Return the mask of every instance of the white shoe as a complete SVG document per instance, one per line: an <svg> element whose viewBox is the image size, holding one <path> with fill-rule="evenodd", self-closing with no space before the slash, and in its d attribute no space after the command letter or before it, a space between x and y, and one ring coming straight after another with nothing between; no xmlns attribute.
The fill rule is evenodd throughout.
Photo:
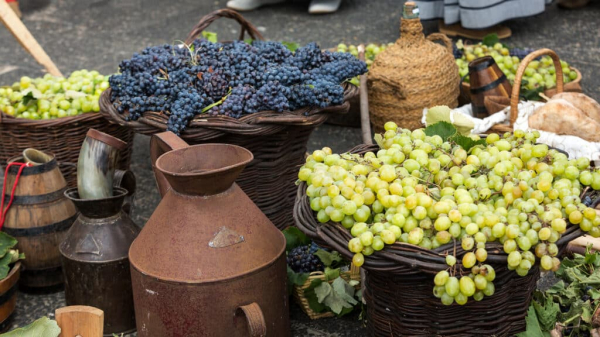
<svg viewBox="0 0 600 337"><path fill-rule="evenodd" d="M332 13L337 11L340 5L342 0L312 0L309 9L309 14L321 14Z"/></svg>
<svg viewBox="0 0 600 337"><path fill-rule="evenodd" d="M264 5L276 4L286 1L284 0L232 0L227 2L227 7L239 11L248 11L256 9Z"/></svg>

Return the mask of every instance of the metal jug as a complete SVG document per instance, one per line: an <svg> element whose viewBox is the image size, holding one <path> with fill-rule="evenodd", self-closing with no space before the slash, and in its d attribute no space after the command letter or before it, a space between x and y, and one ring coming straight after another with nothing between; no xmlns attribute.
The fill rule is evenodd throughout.
<svg viewBox="0 0 600 337"><path fill-rule="evenodd" d="M70 229L65 239L59 247L62 258L62 263L65 280L65 296L67 305L85 305L95 307L104 311L104 336L132 332L136 329L132 292L130 266L128 258L128 252L131 244L140 231L122 207L126 198L130 193L126 188L114 187L112 197L97 199L81 199L76 188L65 190L65 196L73 202L81 213Z"/></svg>
<svg viewBox="0 0 600 337"><path fill-rule="evenodd" d="M254 158L251 152L239 146L220 144L207 144L190 146L170 131L153 136L151 143L151 158L155 164L155 174L163 199L132 245L129 253L131 268L138 336L184 336L188 337L211 336L264 336L285 337L290 335L284 236L236 184L235 180L244 168Z"/></svg>

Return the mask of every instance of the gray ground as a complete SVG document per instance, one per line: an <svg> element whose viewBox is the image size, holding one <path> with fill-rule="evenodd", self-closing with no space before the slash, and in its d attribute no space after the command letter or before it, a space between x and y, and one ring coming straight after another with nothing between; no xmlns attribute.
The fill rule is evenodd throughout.
<svg viewBox="0 0 600 337"><path fill-rule="evenodd" d="M24 16L23 21L64 74L79 69L95 69L104 74L115 72L120 61L147 46L183 40L199 18L213 10L225 7L226 0L168 0L21 0ZM337 14L310 17L307 13L307 1L296 0L289 3L269 7L245 15L268 39L304 42L316 41L323 47L332 47L340 43L389 42L398 38L398 26L403 0L345 0ZM554 5L547 7L546 12L535 17L510 21L506 24L513 30L513 36L505 42L514 46L552 49L583 73L583 86L586 93L598 99L600 94L600 1L593 1L587 8L573 11L559 9ZM34 77L44 75L41 67L21 48L6 29L0 28L0 84L10 84L24 75ZM140 188L136 202L135 221L143 225L159 201L150 169L147 137L137 137L132 167L137 176ZM346 318L311 321L294 305L291 315L293 336L357 336L365 333L356 315ZM62 291L53 294L39 295L20 294L14 325L21 326L64 305ZM328 145L335 151L343 151L360 143L360 130L356 129L324 125L316 130L309 142L309 151ZM221 39L230 40L237 36L238 24L228 20L221 20L212 25L208 30L218 32ZM435 32L437 26L436 22L426 22L425 33Z"/></svg>

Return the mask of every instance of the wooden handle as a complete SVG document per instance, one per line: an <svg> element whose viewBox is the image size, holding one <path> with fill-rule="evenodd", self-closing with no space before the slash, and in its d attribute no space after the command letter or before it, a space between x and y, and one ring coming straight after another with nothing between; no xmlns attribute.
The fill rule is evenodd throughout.
<svg viewBox="0 0 600 337"><path fill-rule="evenodd" d="M200 20L193 28L186 39L185 43L189 45L193 42L195 38L201 34L211 23L222 17L233 19L237 21L241 26L239 40L244 40L246 30L253 40L264 40L264 38L260 32L256 28L256 27L246 20L242 15L235 11L230 9L222 9L213 12L201 18Z"/></svg>
<svg viewBox="0 0 600 337"><path fill-rule="evenodd" d="M512 87L510 117L510 125L512 126L516 121L518 114L518 107L521 83L525 71L529 63L540 56L547 55L551 57L554 63L556 78L556 85L557 93L563 92L564 88L562 67L558 55L550 49L545 48L533 52L528 55L522 60L515 76L515 79Z"/></svg>
<svg viewBox="0 0 600 337"><path fill-rule="evenodd" d="M249 336L254 337L262 337L266 336L267 331L266 324L262 311L257 303L252 303L245 306L238 307L238 311L241 311L246 317L248 325L249 331Z"/></svg>
<svg viewBox="0 0 600 337"><path fill-rule="evenodd" d="M56 310L55 315L57 323L61 329L61 333L58 337L73 337L77 336L86 337L102 337L103 335L104 314L102 310L93 307L85 306L68 306Z"/></svg>
<svg viewBox="0 0 600 337"><path fill-rule="evenodd" d="M367 74L360 75L360 83L359 87L360 97L360 113L361 125L362 139L364 144L373 144L371 133L371 129L369 111L369 107L367 85ZM359 58L361 61L365 61L365 47L362 43L358 48L359 54Z"/></svg>
<svg viewBox="0 0 600 337"><path fill-rule="evenodd" d="M37 62L44 66L49 73L55 76L64 77L59 70L32 35L26 27L6 2L6 1L0 1L0 19L21 45L21 46L35 58Z"/></svg>
<svg viewBox="0 0 600 337"><path fill-rule="evenodd" d="M445 46L448 51L452 54L453 54L453 44L451 40L444 34L440 33L433 33L428 36L427 35L427 39L433 42L434 41L441 41Z"/></svg>

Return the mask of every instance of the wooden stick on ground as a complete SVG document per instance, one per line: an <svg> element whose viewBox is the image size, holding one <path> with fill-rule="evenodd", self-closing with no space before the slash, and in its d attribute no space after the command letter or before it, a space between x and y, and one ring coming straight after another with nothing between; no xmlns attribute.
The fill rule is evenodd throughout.
<svg viewBox="0 0 600 337"><path fill-rule="evenodd" d="M359 87L360 93L360 109L361 123L362 137L363 143L368 145L373 144L371 133L371 129L369 113L369 109L367 87L367 74L360 75L360 83ZM365 46L361 44L358 46L359 56L359 60L365 61Z"/></svg>
<svg viewBox="0 0 600 337"><path fill-rule="evenodd" d="M35 58L37 62L44 66L49 73L55 76L63 77L63 75L45 52L26 27L11 8L6 1L2 0L0 2L0 20L8 29L23 47L26 50Z"/></svg>

